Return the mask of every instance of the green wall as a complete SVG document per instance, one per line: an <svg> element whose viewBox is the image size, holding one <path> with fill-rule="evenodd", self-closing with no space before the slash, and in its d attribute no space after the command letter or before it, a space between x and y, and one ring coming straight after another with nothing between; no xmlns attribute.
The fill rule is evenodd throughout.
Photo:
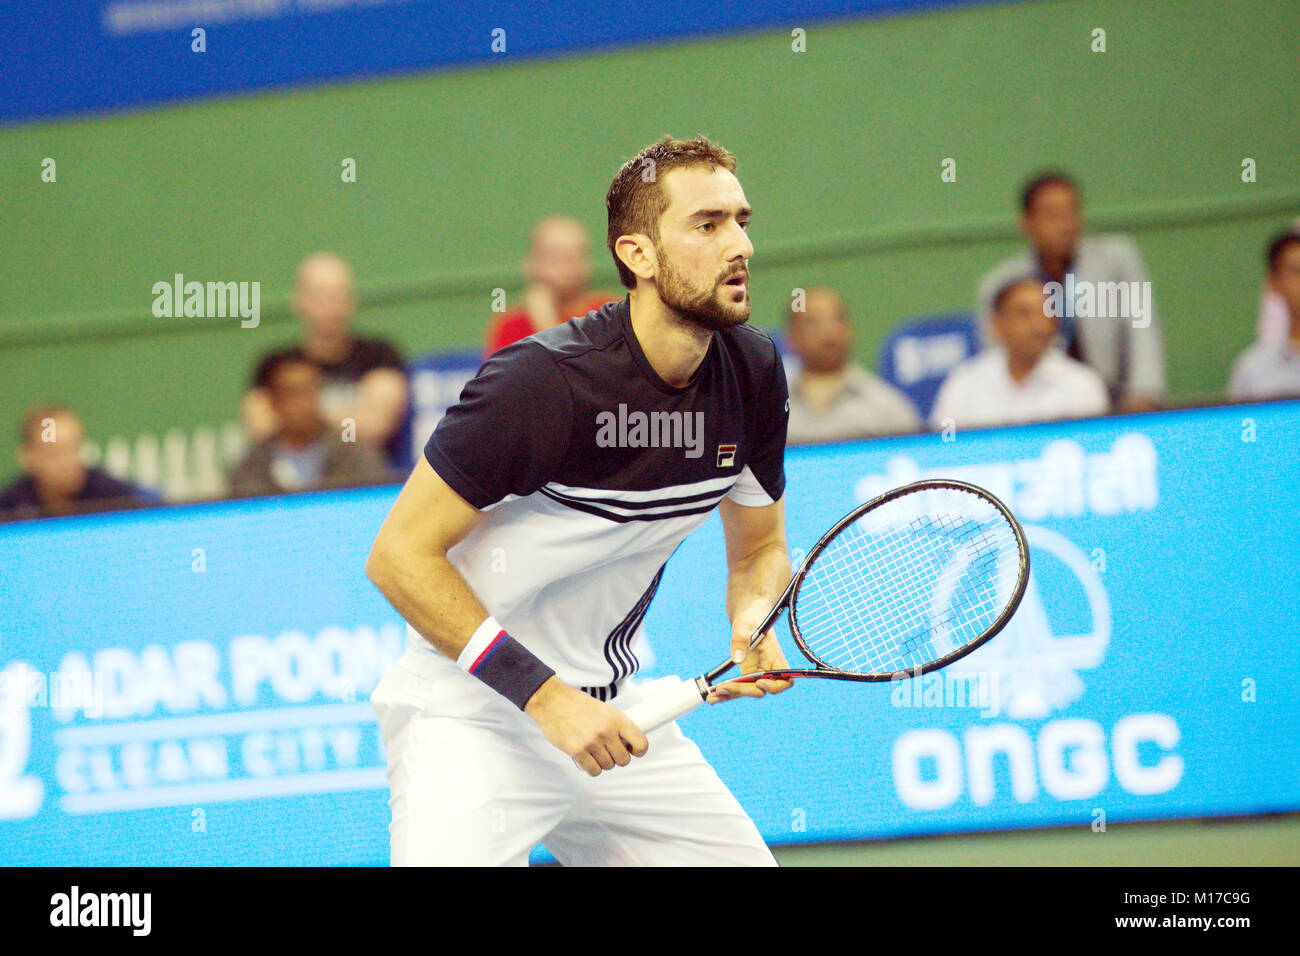
<svg viewBox="0 0 1300 956"><path fill-rule="evenodd" d="M1075 171L1085 186L1091 224L1134 234L1148 262L1166 329L1171 389L1177 399L1209 398L1222 390L1233 356L1252 338L1265 240L1300 211L1298 4L1285 0L1170 2L1042 0L809 28L806 53L792 53L786 31L232 99L0 130L0 429L0 475L14 458L11 422L38 397L60 397L82 410L92 438L230 421L254 357L295 334L286 306L293 264L316 247L332 247L356 263L363 300L360 327L392 338L410 353L480 343L493 287L518 288L518 265L531 222L552 211L570 211L586 223L603 254L604 193L618 165L657 136L706 134L733 150L754 215L754 317L760 326L775 323L793 287L827 282L845 292L855 313L860 354L870 362L890 325L917 312L966 310L981 272L1017 247L1013 216L1015 188L1029 170L1055 163ZM177 272L198 280L262 282L263 325L243 330L237 320L160 320L151 316L152 284ZM617 289L612 263L601 253L597 281ZM57 160L58 183L39 181L43 157ZM357 160L358 182L340 182L342 158ZM1090 33L1105 28L1108 53L1090 52ZM939 181L944 157L957 161L957 183ZM1241 182L1242 158L1257 161L1258 182Z"/></svg>

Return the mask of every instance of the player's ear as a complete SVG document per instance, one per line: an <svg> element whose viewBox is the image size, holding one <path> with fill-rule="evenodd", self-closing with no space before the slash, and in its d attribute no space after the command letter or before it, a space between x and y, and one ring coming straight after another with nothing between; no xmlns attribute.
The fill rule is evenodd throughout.
<svg viewBox="0 0 1300 956"><path fill-rule="evenodd" d="M621 235L616 241L614 250L621 262L637 277L648 281L654 279L658 268L657 251L649 237L642 233Z"/></svg>

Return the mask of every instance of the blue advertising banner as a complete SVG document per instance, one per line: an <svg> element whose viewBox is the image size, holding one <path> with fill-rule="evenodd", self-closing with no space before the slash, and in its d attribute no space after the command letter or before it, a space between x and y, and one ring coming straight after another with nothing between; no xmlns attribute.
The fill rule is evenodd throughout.
<svg viewBox="0 0 1300 956"><path fill-rule="evenodd" d="M410 410L402 432L401 440L408 457L402 463L408 467L413 467L438 422L449 408L457 402L463 388L476 374L484 359L482 350L463 350L465 351L431 353L410 363L407 368L410 385Z"/></svg>
<svg viewBox="0 0 1300 956"><path fill-rule="evenodd" d="M0 124L326 81L573 53L785 25L805 27L831 19L976 3L984 0L751 0L743 4L703 4L689 0L648 0L624 4L600 0L498 0L459 4L442 0L55 0L44 3L4 3L0 33Z"/></svg>
<svg viewBox="0 0 1300 956"><path fill-rule="evenodd" d="M789 539L795 560L843 512L883 490L925 476L955 476L987 487L1009 504L1024 523L1034 565L1026 599L1006 632L947 671L890 685L801 684L779 698L703 709L681 721L773 844L1300 810L1300 588L1295 567L1300 548L1300 462L1295 454L1300 402L1176 412L792 449L787 456ZM362 573L366 554L397 489L387 487L4 525L0 534L0 864L373 864L387 862L387 795L382 748L367 696L404 645L405 627ZM645 676L697 674L727 647L722 534L714 516L673 556L649 615L639 657L652 661Z"/></svg>

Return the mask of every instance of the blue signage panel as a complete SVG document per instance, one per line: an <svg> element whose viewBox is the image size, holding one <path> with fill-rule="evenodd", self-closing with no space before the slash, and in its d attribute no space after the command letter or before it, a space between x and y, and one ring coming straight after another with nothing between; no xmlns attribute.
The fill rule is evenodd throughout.
<svg viewBox="0 0 1300 956"><path fill-rule="evenodd" d="M859 500L923 476L961 477L993 490L1022 518L1034 568L1025 601L1005 633L947 671L892 685L803 684L773 700L734 702L694 713L682 722L772 843L1045 826L1094 826L1118 821L1300 809L1300 682L1299 465L1294 449L1300 402L1097 420L792 449L787 460L789 539L795 557ZM363 576L364 557L397 489L391 487L0 525L0 864L305 864L386 862L388 810L382 748L367 696L404 645L404 625ZM648 676L698 673L726 652L721 527L714 516L671 560L646 625Z"/></svg>
<svg viewBox="0 0 1300 956"><path fill-rule="evenodd" d="M483 363L484 357L481 350L432 353L415 360L407 368L410 385L410 408L399 440L406 455L403 464L411 468L422 454L427 440L446 411L457 402L464 387L475 375Z"/></svg>
<svg viewBox="0 0 1300 956"><path fill-rule="evenodd" d="M642 0L633 6L600 0L502 0L456 3L439 0L57 0L45 3L4 3L0 33L0 124L89 111L120 109L213 95L409 71L509 61L789 24L805 27L828 19L969 4L982 0L751 0L743 4L703 4L690 0Z"/></svg>
<svg viewBox="0 0 1300 956"><path fill-rule="evenodd" d="M822 529L859 501L919 477L954 476L988 487L1008 503L1024 524L1033 562L1029 590L1015 618L1001 636L947 670L893 686L805 685L751 708L734 703L688 720L701 743L769 840L842 839L1050 825L1087 826L1120 820L1275 811L1300 806L1300 703L1289 689L1300 675L1300 585L1295 577L1300 531L1292 517L1300 503L1300 465L1292 445L1300 404L1180 412L957 434L950 443L935 435L791 451L788 456L788 523L792 548L809 548ZM692 670L679 652L676 620L700 620L699 595L722 591L717 541L689 540L673 559L650 623L660 665L684 674Z"/></svg>

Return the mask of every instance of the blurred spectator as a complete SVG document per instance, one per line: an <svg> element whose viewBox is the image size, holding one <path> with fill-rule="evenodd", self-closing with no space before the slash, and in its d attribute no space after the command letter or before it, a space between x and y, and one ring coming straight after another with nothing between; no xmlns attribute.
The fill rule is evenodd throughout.
<svg viewBox="0 0 1300 956"><path fill-rule="evenodd" d="M1269 272L1266 272L1260 300L1257 327L1258 338L1261 342L1283 343L1291 336L1289 313L1286 302L1281 295L1272 288ZM1290 223L1288 232L1300 234L1300 216Z"/></svg>
<svg viewBox="0 0 1300 956"><path fill-rule="evenodd" d="M379 483L393 479L380 453L367 443L344 441L340 430L324 419L321 409L321 374L317 365L299 349L289 349L270 356L264 363L266 393L277 424L277 433L253 446L229 476L232 495L267 495L323 488Z"/></svg>
<svg viewBox="0 0 1300 956"><path fill-rule="evenodd" d="M808 289L803 312L788 312L788 343L803 365L790 390L790 409L787 444L796 444L853 439L921 430L922 422L913 404L901 393L851 360L852 329L842 297L828 288Z"/></svg>
<svg viewBox="0 0 1300 956"><path fill-rule="evenodd" d="M528 282L521 306L496 317L487 334L486 355L516 341L577 316L582 316L612 300L612 296L588 290L592 270L588 238L580 223L570 217L552 216L539 221L532 230L529 253L524 263L524 274Z"/></svg>
<svg viewBox="0 0 1300 956"><path fill-rule="evenodd" d="M1048 172L1031 179L1022 190L1020 224L1031 248L999 265L981 280L976 296L980 330L989 337L993 293L1015 277L1035 274L1045 282L1060 283L1062 288L1087 289L1091 306L1068 299L1060 327L1067 355L1092 367L1104 378L1113 400L1123 412L1154 409L1165 390L1165 362L1161 325L1151 301L1148 274L1135 244L1125 236L1083 236L1082 199L1078 185L1064 173ZM1109 313L1103 292L1115 283L1125 283L1127 307L1118 315ZM1134 300L1126 292L1138 289L1146 314L1138 315Z"/></svg>
<svg viewBox="0 0 1300 956"><path fill-rule="evenodd" d="M1235 363L1229 387L1229 397L1235 400L1263 400L1300 397L1300 232L1286 232L1276 237L1270 244L1267 255L1268 282L1270 290L1282 300L1287 311L1289 335L1280 340L1261 340L1241 354Z"/></svg>
<svg viewBox="0 0 1300 956"><path fill-rule="evenodd" d="M1055 345L1059 322L1049 311L1041 278L1024 277L1008 282L994 294L991 330L998 344L953 368L940 389L931 416L931 427L942 429L949 418L960 428L1040 421L1105 414L1109 406L1105 383L1094 370L1062 353Z"/></svg>
<svg viewBox="0 0 1300 956"><path fill-rule="evenodd" d="M0 492L0 521L64 515L87 511L135 507L159 502L156 497L84 463L81 452L83 428L76 414L64 405L44 404L31 409L21 420L19 457L23 476Z"/></svg>
<svg viewBox="0 0 1300 956"><path fill-rule="evenodd" d="M404 450L399 447L401 427L408 409L409 387L401 354L385 340L355 337L350 329L357 309L352 269L339 257L329 253L316 253L304 259L297 272L291 308L302 322L303 337L299 345L302 353L321 370L321 411L330 424L341 428L344 418L355 421L357 439L381 448L391 462L401 460ZM251 388L244 397L241 416L252 441L262 441L276 432L276 423L266 385L266 358L256 370Z"/></svg>

